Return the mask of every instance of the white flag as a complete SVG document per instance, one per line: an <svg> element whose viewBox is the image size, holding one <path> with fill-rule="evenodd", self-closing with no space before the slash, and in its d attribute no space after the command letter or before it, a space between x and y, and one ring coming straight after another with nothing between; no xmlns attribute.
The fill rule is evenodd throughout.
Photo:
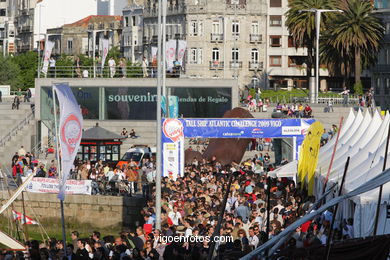
<svg viewBox="0 0 390 260"><path fill-rule="evenodd" d="M181 66L183 63L183 59L186 49L186 41L184 40L179 40L178 43L178 60Z"/></svg>
<svg viewBox="0 0 390 260"><path fill-rule="evenodd" d="M49 61L49 60L51 56L52 50L55 44L55 43L51 41L47 41L45 45L45 50L44 57L43 66L41 71L46 75L48 71Z"/></svg>
<svg viewBox="0 0 390 260"><path fill-rule="evenodd" d="M166 62L167 70L172 70L173 66L173 62L175 61L176 51L176 40L170 40L166 42Z"/></svg>
<svg viewBox="0 0 390 260"><path fill-rule="evenodd" d="M59 191L58 198L63 201L65 198L66 181L73 166L73 163L80 145L82 135L83 121L82 115L78 104L68 84L66 83L62 83L58 84L54 84L53 88L58 98L60 111L59 130L59 140L61 155L61 178L59 181Z"/></svg>
<svg viewBox="0 0 390 260"><path fill-rule="evenodd" d="M104 69L105 61L108 54L109 48L109 40L107 39L103 39L102 42L102 52L103 50L102 59L102 70Z"/></svg>
<svg viewBox="0 0 390 260"><path fill-rule="evenodd" d="M151 47L152 60L151 58L152 62L155 60L157 60L157 56L158 48L156 47Z"/></svg>

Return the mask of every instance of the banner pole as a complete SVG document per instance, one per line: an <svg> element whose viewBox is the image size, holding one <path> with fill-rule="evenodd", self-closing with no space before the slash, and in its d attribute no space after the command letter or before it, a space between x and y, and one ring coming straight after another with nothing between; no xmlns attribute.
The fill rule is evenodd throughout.
<svg viewBox="0 0 390 260"><path fill-rule="evenodd" d="M162 5L162 0L158 0L158 44L157 59L158 63L157 64L158 68L157 75L157 109L156 113L157 127L157 133L156 146L157 144L156 153L156 229L161 230L161 182L162 168L161 170L162 164L162 146L161 142L162 132L161 102L162 100L161 96L162 80L162 31L161 19L162 9L161 11Z"/></svg>
<svg viewBox="0 0 390 260"><path fill-rule="evenodd" d="M61 169L60 158L59 151L60 153L59 146L59 134L57 122L57 115L56 96L54 86L54 85L52 87L53 97L54 117L54 121L56 140L56 150L57 166L57 170L59 174L59 182L62 181L62 174L63 176ZM61 198L60 200L61 220L62 228L62 232L64 251L64 257L67 258L67 252L65 227L64 210L63 204L63 200Z"/></svg>

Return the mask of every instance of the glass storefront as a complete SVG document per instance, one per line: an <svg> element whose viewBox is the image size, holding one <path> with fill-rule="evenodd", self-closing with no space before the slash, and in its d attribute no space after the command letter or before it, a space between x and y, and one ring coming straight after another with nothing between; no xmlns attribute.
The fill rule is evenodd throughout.
<svg viewBox="0 0 390 260"><path fill-rule="evenodd" d="M73 92L82 109L84 119L117 120L156 120L156 87L87 87L72 87ZM222 88L208 87L196 88L170 87L168 90L169 95L178 96L179 100L179 115L189 118L217 118L222 117L224 113L232 108L232 92L231 88ZM42 87L41 94L41 120L52 120L53 111L51 87Z"/></svg>

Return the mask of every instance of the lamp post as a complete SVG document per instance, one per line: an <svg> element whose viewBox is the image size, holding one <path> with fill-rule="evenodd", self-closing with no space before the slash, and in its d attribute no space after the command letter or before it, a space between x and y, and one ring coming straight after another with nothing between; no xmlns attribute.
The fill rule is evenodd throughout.
<svg viewBox="0 0 390 260"><path fill-rule="evenodd" d="M95 57L96 41L96 33L109 31L113 31L111 30L89 30L87 31L88 33L91 32L92 34L92 50L93 66L93 77L96 78L96 66ZM88 50L89 52L89 48L88 46ZM89 39L89 36L88 37Z"/></svg>
<svg viewBox="0 0 390 260"><path fill-rule="evenodd" d="M327 12L337 12L341 13L344 11L340 10L322 9L317 9L313 8L311 9L301 10L298 12L311 12L315 13L316 33L316 70L315 85L314 89L310 89L310 103L318 103L319 83L319 44L320 30L321 18L321 14Z"/></svg>

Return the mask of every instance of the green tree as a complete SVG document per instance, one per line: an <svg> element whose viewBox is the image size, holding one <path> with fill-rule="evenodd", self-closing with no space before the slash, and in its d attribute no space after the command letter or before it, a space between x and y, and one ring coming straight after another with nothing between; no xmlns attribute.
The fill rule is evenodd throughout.
<svg viewBox="0 0 390 260"><path fill-rule="evenodd" d="M361 83L361 78L362 64L368 65L374 61L380 49L380 42L384 35L384 27L380 19L373 14L373 7L370 1L352 0L339 1L337 8L344 11L343 15L338 15L337 18L332 21L332 26L329 26L328 34L331 36L331 41L327 41L342 55L352 57L355 69L355 84Z"/></svg>
<svg viewBox="0 0 390 260"><path fill-rule="evenodd" d="M304 10L313 9L333 9L333 0L290 0L289 3L290 10L286 13L287 18L286 20L286 24L292 36L293 42L295 46L306 46L308 50L307 69L307 76L309 77L313 76L311 72L313 67L314 61L314 52L316 32L315 13L303 11ZM329 13L324 13L321 18L321 30L325 30L328 17L330 16Z"/></svg>
<svg viewBox="0 0 390 260"><path fill-rule="evenodd" d="M0 85L11 85L12 90L16 90L23 87L23 81L21 77L21 72L19 66L13 62L11 57L4 57L1 54L0 59Z"/></svg>
<svg viewBox="0 0 390 260"><path fill-rule="evenodd" d="M36 52L30 51L28 52L22 53L10 58L12 61L14 63L19 67L20 71L20 76L22 83L22 89L25 90L28 88L33 88L35 85L35 78L37 77L38 61L38 55Z"/></svg>

